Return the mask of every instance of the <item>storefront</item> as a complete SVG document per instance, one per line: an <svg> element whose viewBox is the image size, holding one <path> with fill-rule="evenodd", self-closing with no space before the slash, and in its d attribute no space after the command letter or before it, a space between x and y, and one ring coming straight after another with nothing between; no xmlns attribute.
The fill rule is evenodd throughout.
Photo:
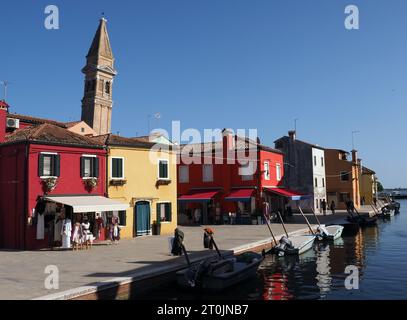
<svg viewBox="0 0 407 320"><path fill-rule="evenodd" d="M106 240L116 241L120 239L120 230L122 226L126 225L126 217L125 213L129 205L124 203L101 196L45 196L38 199L33 218L33 224L36 225L37 235L37 240L47 239L49 247L61 247L66 249L80 245Z"/></svg>
<svg viewBox="0 0 407 320"><path fill-rule="evenodd" d="M256 202L255 193L256 189L252 188L234 188L224 199L225 201L234 203L234 210L230 211L230 216L229 223L234 224L256 224L260 222L257 218L256 213Z"/></svg>
<svg viewBox="0 0 407 320"><path fill-rule="evenodd" d="M213 190L212 188L207 190L191 190L187 193L178 197L179 209L180 212L183 217L186 224L194 225L205 224L210 224L215 222L216 218L216 211L218 206L217 204L219 199L220 193L220 189Z"/></svg>

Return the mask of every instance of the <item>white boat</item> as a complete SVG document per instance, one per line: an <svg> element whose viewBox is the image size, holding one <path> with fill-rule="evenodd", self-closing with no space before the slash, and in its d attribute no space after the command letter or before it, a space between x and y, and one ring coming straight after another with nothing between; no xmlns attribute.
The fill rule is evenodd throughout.
<svg viewBox="0 0 407 320"><path fill-rule="evenodd" d="M274 253L280 256L289 255L300 255L306 252L311 249L313 244L316 237L315 235L307 234L300 234L294 235L288 237L284 236L280 239L279 244L272 248L268 253ZM262 253L266 255L266 252Z"/></svg>
<svg viewBox="0 0 407 320"><path fill-rule="evenodd" d="M319 232L317 236L318 240L330 240L332 241L337 239L341 237L344 227L340 225L331 225L329 226L321 225L317 228Z"/></svg>

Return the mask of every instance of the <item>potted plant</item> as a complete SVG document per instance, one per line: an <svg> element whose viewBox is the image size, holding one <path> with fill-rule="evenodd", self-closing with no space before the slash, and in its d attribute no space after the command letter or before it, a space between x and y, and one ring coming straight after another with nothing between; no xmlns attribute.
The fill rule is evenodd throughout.
<svg viewBox="0 0 407 320"><path fill-rule="evenodd" d="M96 187L98 184L98 178L94 177L90 178L84 179L84 183L85 185L88 189L92 189Z"/></svg>
<svg viewBox="0 0 407 320"><path fill-rule="evenodd" d="M57 184L58 178L56 177L47 177L42 179L42 182L47 192L50 192L54 190Z"/></svg>

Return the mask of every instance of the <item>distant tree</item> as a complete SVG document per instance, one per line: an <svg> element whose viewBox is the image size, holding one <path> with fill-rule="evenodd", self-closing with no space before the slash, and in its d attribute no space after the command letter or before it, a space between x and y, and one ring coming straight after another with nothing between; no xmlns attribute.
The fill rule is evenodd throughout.
<svg viewBox="0 0 407 320"><path fill-rule="evenodd" d="M383 192L384 190L384 188L382 184L380 183L382 182L377 181L377 188L378 192Z"/></svg>

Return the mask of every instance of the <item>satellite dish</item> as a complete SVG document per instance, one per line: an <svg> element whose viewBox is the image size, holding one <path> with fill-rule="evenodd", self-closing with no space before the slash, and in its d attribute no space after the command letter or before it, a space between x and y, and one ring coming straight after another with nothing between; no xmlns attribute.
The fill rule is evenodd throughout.
<svg viewBox="0 0 407 320"><path fill-rule="evenodd" d="M159 113L155 113L154 116L155 119L160 119L161 118L161 114Z"/></svg>

